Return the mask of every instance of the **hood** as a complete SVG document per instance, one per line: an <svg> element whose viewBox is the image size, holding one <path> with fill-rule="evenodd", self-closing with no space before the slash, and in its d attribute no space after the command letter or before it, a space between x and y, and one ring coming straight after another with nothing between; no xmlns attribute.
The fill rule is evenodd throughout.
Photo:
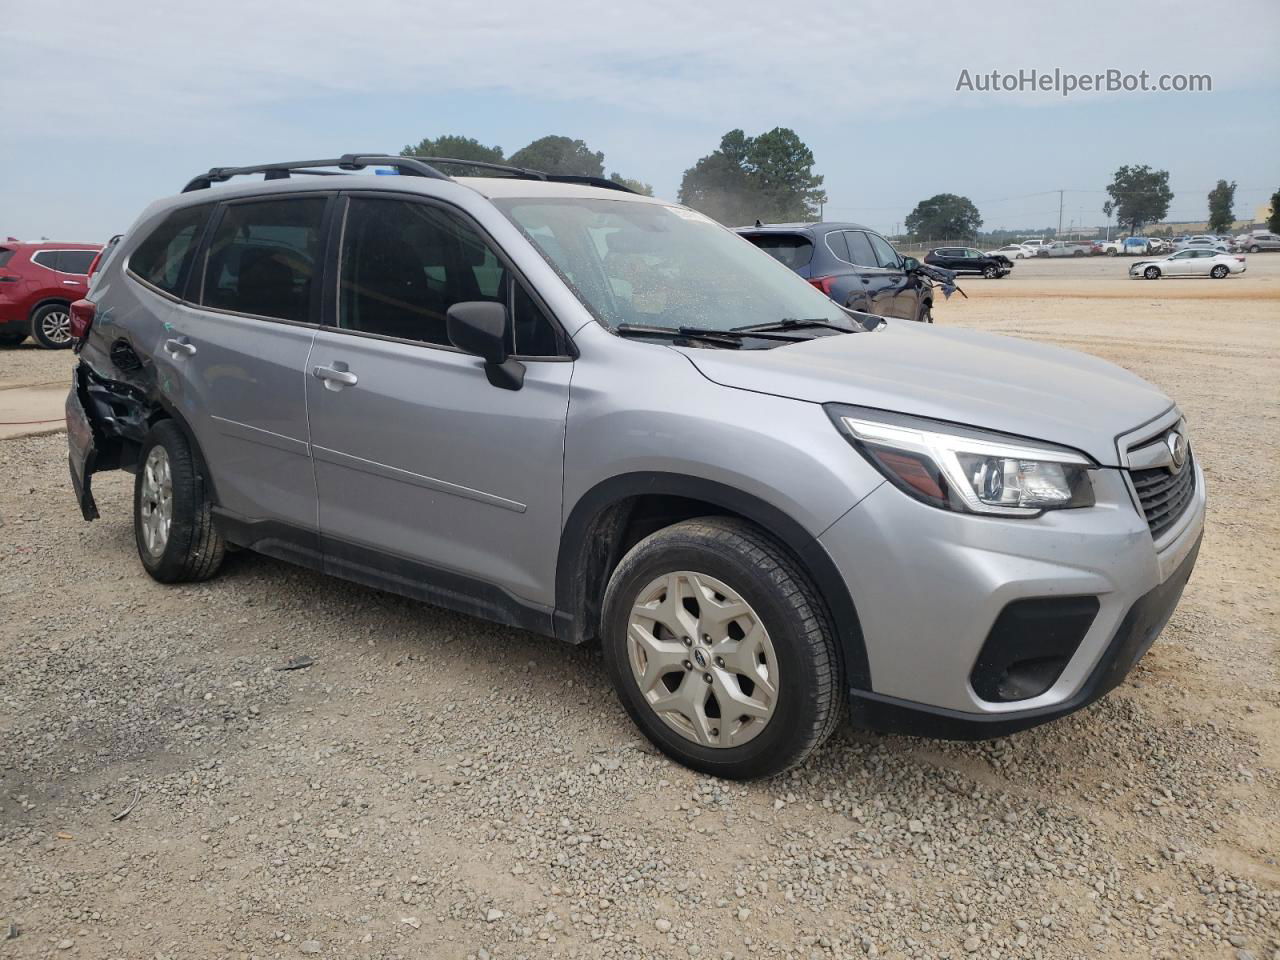
<svg viewBox="0 0 1280 960"><path fill-rule="evenodd" d="M681 350L705 377L723 386L818 403L839 402L943 420L1073 447L1087 453L1104 466L1119 466L1116 438L1159 416L1172 406L1171 400L1151 384L1117 366L1086 354L999 335L890 320L876 332L825 336L768 350L726 350L687 348Z"/></svg>

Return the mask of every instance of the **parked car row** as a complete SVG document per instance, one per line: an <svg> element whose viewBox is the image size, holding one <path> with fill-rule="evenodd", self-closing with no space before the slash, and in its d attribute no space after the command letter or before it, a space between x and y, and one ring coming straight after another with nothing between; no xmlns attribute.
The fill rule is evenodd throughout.
<svg viewBox="0 0 1280 960"><path fill-rule="evenodd" d="M0 243L0 347L16 346L30 337L43 347L50 349L69 348L72 342L70 305L87 293L90 268L102 247L98 245L77 243L23 242L11 240Z"/></svg>

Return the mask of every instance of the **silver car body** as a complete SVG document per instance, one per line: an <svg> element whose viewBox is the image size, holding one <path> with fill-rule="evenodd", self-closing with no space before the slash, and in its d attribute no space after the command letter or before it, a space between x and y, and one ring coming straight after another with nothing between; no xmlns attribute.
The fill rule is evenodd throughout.
<svg viewBox="0 0 1280 960"><path fill-rule="evenodd" d="M1148 269L1153 267L1159 270L1161 276L1178 277L1209 277L1217 267L1225 267L1229 274L1246 272L1246 261L1243 256L1233 255L1206 245L1194 245L1183 249L1162 258L1138 260L1130 265L1129 274L1131 278L1142 277Z"/></svg>
<svg viewBox="0 0 1280 960"><path fill-rule="evenodd" d="M800 556L834 612L854 715L874 726L968 736L997 735L1073 710L1114 686L1164 625L1198 550L1205 509L1204 474L1193 460L1194 496L1175 524L1152 537L1130 471L1169 465L1168 439L1184 428L1181 412L1160 390L1119 367L1084 354L1001 336L890 321L871 334L822 337L769 350L720 350L620 338L596 320L561 276L490 199L505 197L591 196L628 204L663 201L582 186L498 178L440 180L403 176L302 178L219 187L164 200L146 210L96 277L89 297L100 305L67 406L72 472L86 517L96 516L88 477L108 466L103 437L125 434L146 401L185 421L208 469L227 539L343 576L577 642L595 636L600 582L584 566L609 508L628 496L668 493L736 512L766 527ZM140 239L174 207L267 195L372 190L433 198L470 216L528 280L572 341L573 357L529 361L523 390L494 389L475 357L453 350L208 310L160 293L130 274L129 260ZM1020 519L949 513L918 502L894 487L836 430L824 405L832 402L912 415L1069 447L1090 458L1097 505ZM1098 614L1056 682L1032 700L997 702L977 696L969 676L1000 612L1020 598L1083 596L1098 597ZM317 367L350 370L359 383L341 389L312 375ZM151 379L121 365L118 343L129 341ZM1128 622L1157 593L1149 624Z"/></svg>

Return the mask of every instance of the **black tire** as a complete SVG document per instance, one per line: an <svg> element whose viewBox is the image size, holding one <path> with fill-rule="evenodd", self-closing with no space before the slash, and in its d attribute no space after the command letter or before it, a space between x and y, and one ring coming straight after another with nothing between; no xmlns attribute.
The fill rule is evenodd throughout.
<svg viewBox="0 0 1280 960"><path fill-rule="evenodd" d="M1249 253L1255 253L1253 254L1259 253L1261 249L1260 246L1255 244L1249 247L1248 250Z"/></svg>
<svg viewBox="0 0 1280 960"><path fill-rule="evenodd" d="M1216 279L1221 279L1227 277L1229 273L1229 268L1225 265L1220 264L1213 267L1210 276Z"/></svg>
<svg viewBox="0 0 1280 960"><path fill-rule="evenodd" d="M70 335L70 309L66 303L51 303L41 307L32 314L30 336L44 349L69 349L72 345L72 339Z"/></svg>
<svg viewBox="0 0 1280 960"><path fill-rule="evenodd" d="M671 758L698 771L734 780L774 776L802 762L833 733L843 713L841 670L828 612L808 577L782 545L754 525L734 518L706 517L679 523L651 534L632 548L615 569L605 594L602 627L604 659L617 694L631 718L652 743ZM631 610L640 592L657 577L685 569L721 580L751 606L768 632L778 663L778 695L773 715L755 737L736 747L704 746L682 736L656 714L643 695L633 675L626 647Z"/></svg>
<svg viewBox="0 0 1280 960"><path fill-rule="evenodd" d="M987 266L983 268L982 276L987 279L994 279L998 277L998 269L994 266Z"/></svg>
<svg viewBox="0 0 1280 960"><path fill-rule="evenodd" d="M1118 250L1113 248L1109 248L1106 252L1106 256L1113 257L1118 256Z"/></svg>
<svg viewBox="0 0 1280 960"><path fill-rule="evenodd" d="M1084 252L1078 249L1072 252L1072 256L1077 257L1083 256Z"/></svg>
<svg viewBox="0 0 1280 960"><path fill-rule="evenodd" d="M1150 266L1144 269L1143 274L1144 277L1149 280L1155 280L1160 278L1161 272L1159 268L1154 266Z"/></svg>
<svg viewBox="0 0 1280 960"><path fill-rule="evenodd" d="M932 314L932 302L926 300L921 303L916 318L917 322L932 324L934 322Z"/></svg>
<svg viewBox="0 0 1280 960"><path fill-rule="evenodd" d="M13 347L19 345L25 341L28 336L28 332L6 332L0 334L0 347Z"/></svg>
<svg viewBox="0 0 1280 960"><path fill-rule="evenodd" d="M207 490L191 448L182 429L173 420L162 420L153 427L144 439L139 456L139 468L135 478L134 505L134 523L135 541L141 562L152 578L163 583L199 581L212 577L221 565L225 550L224 541L214 525ZM152 449L161 446L167 459L171 483L171 516L168 535L161 550L153 554L146 546L143 524L144 480Z"/></svg>

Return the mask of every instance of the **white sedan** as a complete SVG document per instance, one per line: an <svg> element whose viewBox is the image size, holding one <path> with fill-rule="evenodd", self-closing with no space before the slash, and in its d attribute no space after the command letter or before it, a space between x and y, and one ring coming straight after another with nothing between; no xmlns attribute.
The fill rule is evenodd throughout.
<svg viewBox="0 0 1280 960"><path fill-rule="evenodd" d="M1022 244L1010 244L994 250L986 251L987 256L1001 255L1011 259L1025 259L1034 257L1036 255L1033 248L1027 246Z"/></svg>
<svg viewBox="0 0 1280 960"><path fill-rule="evenodd" d="M1246 269L1245 257L1221 253L1212 249L1195 248L1181 250L1163 258L1138 260L1129 267L1129 276L1156 279L1163 277L1184 277L1207 276L1220 279L1235 273L1243 273Z"/></svg>

